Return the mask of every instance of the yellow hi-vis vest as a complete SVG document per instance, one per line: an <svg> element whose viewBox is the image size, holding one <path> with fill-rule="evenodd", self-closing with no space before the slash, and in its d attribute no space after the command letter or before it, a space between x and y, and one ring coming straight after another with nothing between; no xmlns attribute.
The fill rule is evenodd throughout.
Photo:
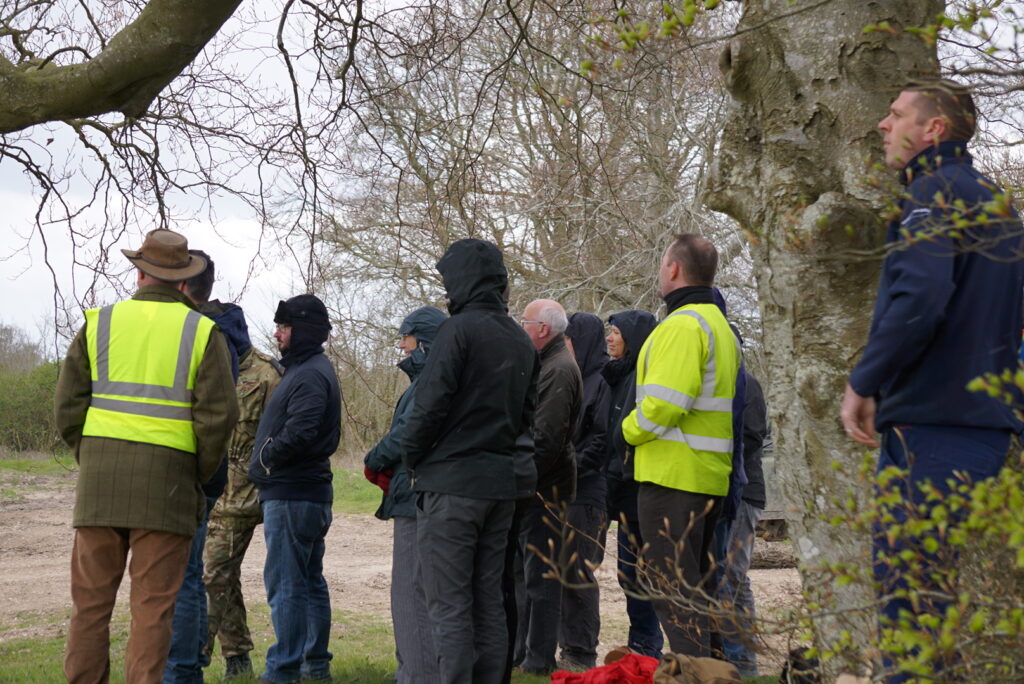
<svg viewBox="0 0 1024 684"><path fill-rule="evenodd" d="M691 304L679 308L658 325L648 338L639 353L636 380L637 385L636 408L623 420L622 429L626 441L635 446L634 478L639 482L651 482L665 487L712 496L725 496L728 491L733 449L732 406L741 357L738 342L721 312L715 304Z"/></svg>
<svg viewBox="0 0 1024 684"><path fill-rule="evenodd" d="M178 302L127 300L110 306L86 311L86 336L92 383L91 403L86 416L83 435L140 442L169 447L191 453L196 453L196 439L193 427L192 409L195 380L214 324L211 319Z"/></svg>

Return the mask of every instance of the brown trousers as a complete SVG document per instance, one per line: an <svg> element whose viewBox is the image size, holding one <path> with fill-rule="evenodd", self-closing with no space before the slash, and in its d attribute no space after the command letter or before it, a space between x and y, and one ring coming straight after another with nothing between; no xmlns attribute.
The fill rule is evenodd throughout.
<svg viewBox="0 0 1024 684"><path fill-rule="evenodd" d="M68 634L64 667L65 675L71 684L105 684L109 679L109 624L130 549L132 558L129 565L131 625L125 656L125 680L127 684L157 684L161 682L169 650L175 600L182 583L191 545L191 537L159 531L102 527L80 527L76 529L71 564L71 589L73 605Z"/></svg>

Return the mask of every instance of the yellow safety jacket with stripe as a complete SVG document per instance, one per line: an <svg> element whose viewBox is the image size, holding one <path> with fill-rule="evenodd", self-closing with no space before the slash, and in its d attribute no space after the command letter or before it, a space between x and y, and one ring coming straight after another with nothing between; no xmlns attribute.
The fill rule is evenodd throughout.
<svg viewBox="0 0 1024 684"><path fill-rule="evenodd" d="M741 357L738 342L721 312L715 304L700 303L683 306L673 312L655 328L641 349L638 357L636 407L622 422L624 439L635 447L635 479L675 489L713 496L725 496L728 491L733 448L732 405Z"/></svg>
<svg viewBox="0 0 1024 684"><path fill-rule="evenodd" d="M197 447L192 415L193 394L197 373L214 326L213 321L182 303L133 300L86 311L86 337L92 384L91 403L86 415L82 436L111 438L160 445L195 454Z"/></svg>

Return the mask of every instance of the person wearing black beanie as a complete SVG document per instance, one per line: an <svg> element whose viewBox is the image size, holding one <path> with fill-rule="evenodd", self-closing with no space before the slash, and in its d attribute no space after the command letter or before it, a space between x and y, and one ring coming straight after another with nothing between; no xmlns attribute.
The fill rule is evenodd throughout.
<svg viewBox="0 0 1024 684"><path fill-rule="evenodd" d="M324 540L332 521L333 488L330 458L340 442L341 396L336 374L322 347L331 329L327 308L319 298L305 293L279 303L274 319L277 324L275 335L286 372L269 401L258 427L248 474L259 490L267 552L264 575L276 640L267 652L265 672L261 681L282 682L329 679L331 655L328 648L331 619L329 593L323 574Z"/></svg>

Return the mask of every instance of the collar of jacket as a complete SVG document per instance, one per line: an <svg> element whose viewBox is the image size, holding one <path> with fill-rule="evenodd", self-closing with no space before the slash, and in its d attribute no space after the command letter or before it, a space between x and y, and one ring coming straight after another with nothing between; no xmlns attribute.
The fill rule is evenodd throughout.
<svg viewBox="0 0 1024 684"><path fill-rule="evenodd" d="M669 313L673 312L683 306L691 304L704 303L715 304L712 288L703 286L687 286L676 289L663 297Z"/></svg>
<svg viewBox="0 0 1024 684"><path fill-rule="evenodd" d="M907 185L920 175L926 174L944 164L972 164L972 158L967 149L967 141L944 141L937 146L933 146L923 151L904 166L900 173L900 181L903 185Z"/></svg>
<svg viewBox="0 0 1024 684"><path fill-rule="evenodd" d="M193 310L197 310L193 302L181 291L173 287L162 285L147 285L139 288L131 299L146 301L179 302L184 304Z"/></svg>
<svg viewBox="0 0 1024 684"><path fill-rule="evenodd" d="M565 342L564 334L560 333L554 337L551 341L540 350L539 355L542 363L547 359L562 351L568 352Z"/></svg>

